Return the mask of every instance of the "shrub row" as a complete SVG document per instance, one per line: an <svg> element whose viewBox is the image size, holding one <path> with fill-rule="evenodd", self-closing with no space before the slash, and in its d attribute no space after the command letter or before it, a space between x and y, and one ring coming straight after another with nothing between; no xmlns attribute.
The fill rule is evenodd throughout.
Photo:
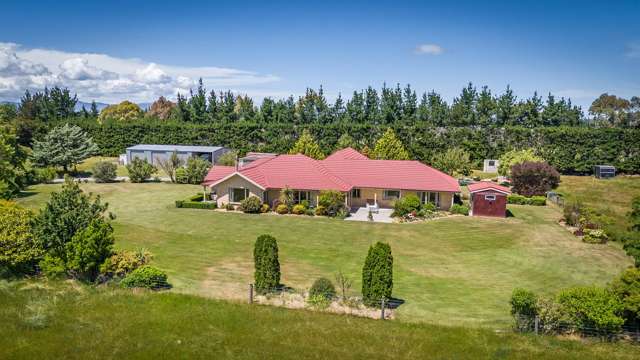
<svg viewBox="0 0 640 360"><path fill-rule="evenodd" d="M507 203L510 204L525 205L542 206L546 206L546 197L542 196L537 196L527 197L520 195L516 194L512 194L507 196Z"/></svg>
<svg viewBox="0 0 640 360"><path fill-rule="evenodd" d="M513 127L497 128L461 127L438 128L422 124L392 126L396 133L403 141L412 158L429 163L433 156L450 148L462 146L471 155L471 159L479 165L483 159L493 159L512 149L536 148L546 161L562 173L591 173L594 165L605 163L616 166L619 172L640 174L640 129L574 127L539 127L535 128ZM102 125L93 120L72 120L87 132L99 146L102 156L114 156L123 153L127 146L142 143L173 144L216 144L236 149L240 152L257 151L287 153L304 129L308 129L313 137L319 140L320 146L328 152L336 147L338 140L342 134L349 133L358 143L372 146L385 130L387 126L351 123L298 126L274 123L269 124L240 122L230 123L197 124L166 121L139 120L124 122L105 121Z"/></svg>
<svg viewBox="0 0 640 360"><path fill-rule="evenodd" d="M217 206L215 202L202 202L183 200L177 200L175 203L176 208L184 208L199 209L203 209L212 210L217 208Z"/></svg>

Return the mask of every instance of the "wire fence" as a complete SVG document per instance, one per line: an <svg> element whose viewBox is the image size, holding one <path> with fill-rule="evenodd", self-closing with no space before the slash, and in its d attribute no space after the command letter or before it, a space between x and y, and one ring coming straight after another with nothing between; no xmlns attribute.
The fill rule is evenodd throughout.
<svg viewBox="0 0 640 360"><path fill-rule="evenodd" d="M579 325L573 323L562 321L551 321L546 323L537 316L516 315L514 330L521 333L532 333L538 335L576 335L581 337L595 339L603 341L617 341L622 340L640 343L640 324L636 324L635 326L623 325L619 327L609 328L602 328Z"/></svg>

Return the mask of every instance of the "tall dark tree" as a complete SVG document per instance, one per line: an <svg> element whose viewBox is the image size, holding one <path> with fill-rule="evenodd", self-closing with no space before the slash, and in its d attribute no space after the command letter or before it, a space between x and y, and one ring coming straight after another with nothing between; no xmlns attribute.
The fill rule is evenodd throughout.
<svg viewBox="0 0 640 360"><path fill-rule="evenodd" d="M97 118L99 115L99 111L96 103L94 99L91 103L90 112L91 117L93 118Z"/></svg>
<svg viewBox="0 0 640 360"><path fill-rule="evenodd" d="M477 120L477 125L485 126L494 124L496 121L496 110L497 106L496 101L491 92L487 86L483 86L479 94L476 106Z"/></svg>
<svg viewBox="0 0 640 360"><path fill-rule="evenodd" d="M365 90L364 107L364 112L365 122L369 124L376 124L379 122L380 114L380 109L379 98L376 90L370 86Z"/></svg>
<svg viewBox="0 0 640 360"><path fill-rule="evenodd" d="M417 114L417 106L418 108L417 100L417 96L415 91L411 88L410 84L407 84L403 91L402 108L402 117L405 122L412 122L416 120Z"/></svg>
<svg viewBox="0 0 640 360"><path fill-rule="evenodd" d="M514 125L516 118L516 103L517 99L510 87L508 85L505 91L497 100L497 108L496 112L497 120L498 125L504 126L505 125Z"/></svg>
<svg viewBox="0 0 640 360"><path fill-rule="evenodd" d="M354 92L351 99L347 103L346 110L350 121L361 124L365 123L364 100L363 94L359 92L355 91Z"/></svg>
<svg viewBox="0 0 640 360"><path fill-rule="evenodd" d="M206 89L204 88L202 78L200 78L198 82L198 86L195 93L191 90L190 90L189 109L190 116L189 117L190 121L198 123L203 123L208 120L207 111L207 106Z"/></svg>
<svg viewBox="0 0 640 360"><path fill-rule="evenodd" d="M463 88L460 97L455 98L451 107L451 111L450 115L451 121L451 125L458 126L465 126L472 125L476 123L475 109L477 100L477 90L470 82L467 87Z"/></svg>

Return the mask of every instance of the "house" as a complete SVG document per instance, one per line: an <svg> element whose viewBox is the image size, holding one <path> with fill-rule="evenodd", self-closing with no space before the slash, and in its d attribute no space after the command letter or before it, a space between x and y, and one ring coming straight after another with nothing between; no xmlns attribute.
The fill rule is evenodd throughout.
<svg viewBox="0 0 640 360"><path fill-rule="evenodd" d="M149 163L157 165L158 161L166 160L174 152L176 152L178 157L184 161L185 161L190 157L201 157L214 164L221 155L229 151L227 148L218 146L199 146L175 145L139 144L126 149L126 164L130 163L135 158L139 158L146 159Z"/></svg>
<svg viewBox="0 0 640 360"><path fill-rule="evenodd" d="M496 173L498 172L499 164L499 160L489 159L485 159L484 161L483 168L483 172L488 173Z"/></svg>
<svg viewBox="0 0 640 360"><path fill-rule="evenodd" d="M509 188L490 182L479 182L468 185L471 206L469 215L476 216L506 217L507 196L512 193Z"/></svg>
<svg viewBox="0 0 640 360"><path fill-rule="evenodd" d="M272 206L279 198L280 192L285 186L293 190L295 202L308 201L312 206L317 204L319 192L323 190L338 190L345 194L346 205L352 208L369 206L387 208L391 208L396 200L409 194L415 194L424 202L431 202L442 209L448 209L452 203L454 194L461 191L456 179L417 161L395 160L373 160L349 147L336 152L323 160L316 160L300 154L294 155L279 155L257 159L244 166L213 166L204 180L203 184L211 189L219 206L230 203L237 204L246 198L253 195Z"/></svg>

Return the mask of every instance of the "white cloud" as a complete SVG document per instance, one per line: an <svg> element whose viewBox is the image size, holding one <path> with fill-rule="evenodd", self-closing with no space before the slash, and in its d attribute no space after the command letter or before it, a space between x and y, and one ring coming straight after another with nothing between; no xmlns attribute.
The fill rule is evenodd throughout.
<svg viewBox="0 0 640 360"><path fill-rule="evenodd" d="M417 54L439 55L443 53L444 49L440 46L436 44L421 44L416 47L415 52Z"/></svg>
<svg viewBox="0 0 640 360"><path fill-rule="evenodd" d="M0 100L17 100L27 89L40 90L45 86L63 86L78 94L79 98L86 101L93 100L110 103L114 103L126 99L136 102L149 102L160 96L173 98L178 91L185 93L197 83L197 79L201 77L207 88L221 90L250 87L276 82L280 80L277 76L236 69L209 66L201 67L192 67L176 66L152 63L135 58L119 58L104 54L88 53L75 53L46 49L27 49L12 43L0 43Z"/></svg>

